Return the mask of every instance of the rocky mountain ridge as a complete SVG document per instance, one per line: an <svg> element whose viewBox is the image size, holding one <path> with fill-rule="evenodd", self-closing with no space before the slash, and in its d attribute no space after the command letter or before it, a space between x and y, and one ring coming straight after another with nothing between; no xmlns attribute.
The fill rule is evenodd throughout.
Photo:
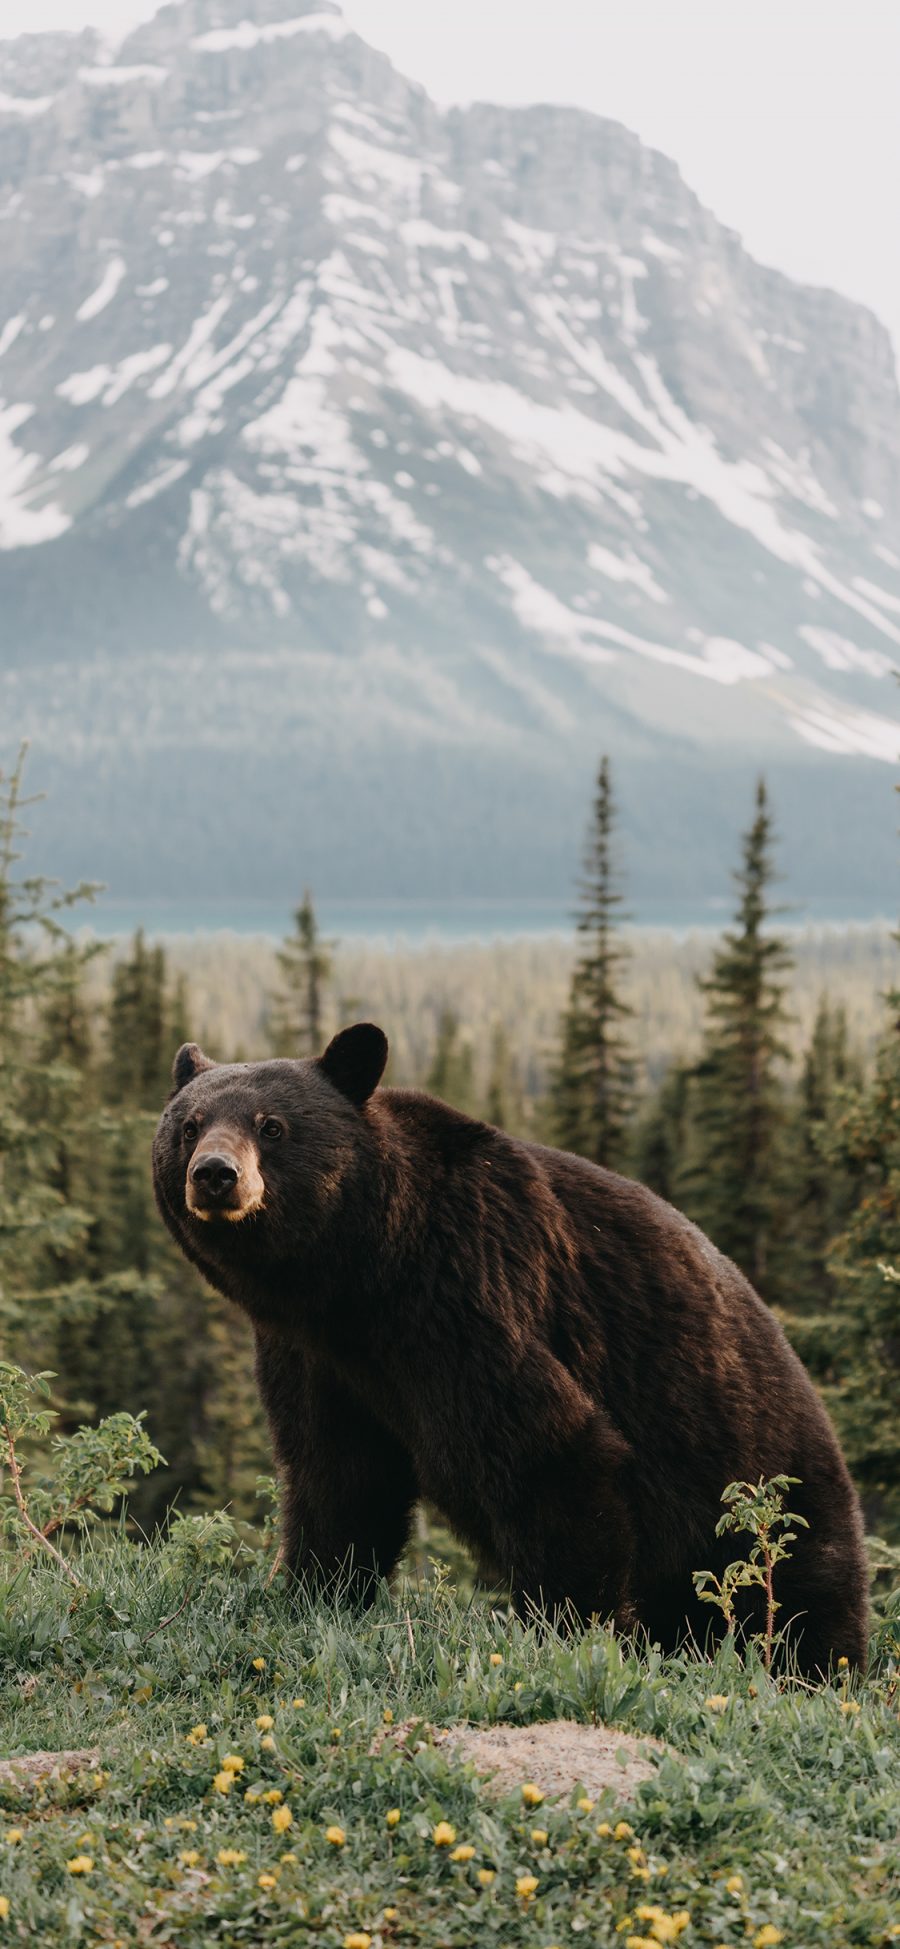
<svg viewBox="0 0 900 1949"><path fill-rule="evenodd" d="M308 877L341 891L554 891L571 866L593 762L603 748L615 758L638 888L712 889L760 765L777 782L793 881L802 893L844 881L890 906L891 774L900 746L894 675L900 643L900 400L889 336L865 309L760 267L690 192L675 166L618 125L573 109L475 107L444 112L359 38L326 0L186 0L163 9L109 58L95 35L38 35L0 44L0 577L2 721L31 735L51 794L40 843L125 890L285 889Z"/></svg>

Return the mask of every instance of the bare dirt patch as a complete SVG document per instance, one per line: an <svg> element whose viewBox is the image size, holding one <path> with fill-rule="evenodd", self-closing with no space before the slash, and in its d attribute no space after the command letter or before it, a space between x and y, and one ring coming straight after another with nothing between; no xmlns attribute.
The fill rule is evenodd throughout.
<svg viewBox="0 0 900 1949"><path fill-rule="evenodd" d="M667 1749L650 1737L639 1739L617 1729L562 1720L525 1726L461 1727L446 1732L446 1742L480 1773L486 1775L491 1789L503 1794L519 1789L524 1782L535 1783L548 1798L568 1796L577 1783L593 1799L609 1788L620 1798L629 1799L642 1781L652 1777L656 1770L653 1754L662 1755Z"/></svg>
<svg viewBox="0 0 900 1949"><path fill-rule="evenodd" d="M0 1760L0 1786L27 1786L54 1774L77 1774L83 1770L95 1768L99 1765L99 1748L77 1750L39 1751Z"/></svg>

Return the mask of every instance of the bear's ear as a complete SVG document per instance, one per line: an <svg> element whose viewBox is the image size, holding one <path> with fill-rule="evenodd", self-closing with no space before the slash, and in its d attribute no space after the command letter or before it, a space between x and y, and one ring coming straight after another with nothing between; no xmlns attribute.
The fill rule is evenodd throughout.
<svg viewBox="0 0 900 1949"><path fill-rule="evenodd" d="M333 1085L353 1103L360 1106L367 1101L381 1079L388 1056L388 1041L382 1030L371 1023L360 1023L338 1033L333 1039L320 1060L320 1067Z"/></svg>
<svg viewBox="0 0 900 1949"><path fill-rule="evenodd" d="M185 1043L178 1050L174 1060L172 1073L173 1093L177 1093L200 1073L215 1066L211 1059L207 1058L196 1043Z"/></svg>

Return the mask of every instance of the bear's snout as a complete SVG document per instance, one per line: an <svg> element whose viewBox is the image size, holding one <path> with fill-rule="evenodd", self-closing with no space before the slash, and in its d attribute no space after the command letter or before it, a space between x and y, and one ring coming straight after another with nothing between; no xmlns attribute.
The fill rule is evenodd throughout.
<svg viewBox="0 0 900 1949"><path fill-rule="evenodd" d="M265 1189L255 1145L238 1134L221 1129L208 1131L188 1165L185 1195L188 1211L197 1219L208 1220L218 1217L234 1222L262 1209Z"/></svg>

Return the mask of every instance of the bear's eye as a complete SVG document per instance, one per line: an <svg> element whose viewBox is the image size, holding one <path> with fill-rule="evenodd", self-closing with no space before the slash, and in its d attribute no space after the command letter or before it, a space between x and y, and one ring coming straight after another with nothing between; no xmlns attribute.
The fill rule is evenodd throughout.
<svg viewBox="0 0 900 1949"><path fill-rule="evenodd" d="M280 1119L273 1117L265 1117L260 1124L260 1135L270 1141L276 1141L282 1138L284 1131L284 1126Z"/></svg>
<svg viewBox="0 0 900 1949"><path fill-rule="evenodd" d="M183 1138L186 1143L191 1144L196 1140L198 1133L198 1125L194 1119L187 1119L183 1126Z"/></svg>

